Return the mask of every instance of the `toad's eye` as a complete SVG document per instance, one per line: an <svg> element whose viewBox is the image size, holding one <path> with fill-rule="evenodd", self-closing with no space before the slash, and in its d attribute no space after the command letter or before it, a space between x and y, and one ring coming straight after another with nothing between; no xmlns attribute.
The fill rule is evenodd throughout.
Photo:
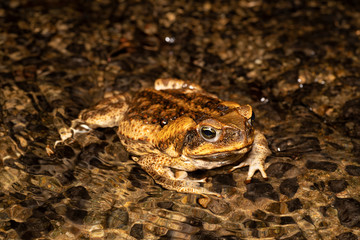
<svg viewBox="0 0 360 240"><path fill-rule="evenodd" d="M200 133L202 137L206 140L211 141L216 141L218 139L220 130L214 128L209 126L202 126L200 130Z"/></svg>

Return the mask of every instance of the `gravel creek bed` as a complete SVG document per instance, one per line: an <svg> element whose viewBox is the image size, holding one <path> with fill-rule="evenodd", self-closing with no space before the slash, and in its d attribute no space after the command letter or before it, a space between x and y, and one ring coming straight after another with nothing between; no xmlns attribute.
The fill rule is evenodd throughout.
<svg viewBox="0 0 360 240"><path fill-rule="evenodd" d="M360 233L360 1L250 0L233 1L97 0L1 0L0 5L0 239L215 239L358 240ZM248 168L240 169L228 174L227 167L190 173L194 177L208 177L204 187L222 194L225 198L179 193L162 188L132 160L121 144L114 128L97 129L72 141L54 145L60 138L59 132L68 127L82 109L92 106L110 92L130 92L152 86L156 78L174 77L193 81L223 99L252 105L256 114L255 127L266 135L272 154L265 160L269 181L264 181L258 172L250 184L244 184Z"/></svg>

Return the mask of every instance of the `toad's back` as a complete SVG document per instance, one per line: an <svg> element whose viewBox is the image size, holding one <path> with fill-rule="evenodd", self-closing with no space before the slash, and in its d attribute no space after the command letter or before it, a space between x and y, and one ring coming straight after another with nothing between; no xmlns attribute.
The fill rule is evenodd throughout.
<svg viewBox="0 0 360 240"><path fill-rule="evenodd" d="M166 126L176 122L172 126L177 128L178 134L184 136L189 128L187 124L190 118L196 123L206 118L218 116L222 116L229 108L229 106L224 105L220 99L204 91L199 89L166 89L162 90L150 89L145 89L135 94L128 103L128 108L119 124L118 133L122 142L127 148L131 152L136 155L142 155L151 152L156 153L162 150L159 144L160 139L165 138L169 141L176 142L176 139L171 139L166 136L169 131L160 131Z"/></svg>
<svg viewBox="0 0 360 240"><path fill-rule="evenodd" d="M212 116L221 116L230 108L223 104L221 100L214 96L205 92L192 90L176 89L171 89L158 91L154 89L146 89L137 93L132 100L128 110L124 117L124 120L136 120L141 121L145 124L150 124L159 125L162 127L182 116L186 116L192 118L196 123L207 117Z"/></svg>

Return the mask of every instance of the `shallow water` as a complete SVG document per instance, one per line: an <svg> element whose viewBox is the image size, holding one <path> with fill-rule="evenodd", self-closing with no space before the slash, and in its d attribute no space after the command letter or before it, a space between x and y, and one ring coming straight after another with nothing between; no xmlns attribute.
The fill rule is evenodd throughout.
<svg viewBox="0 0 360 240"><path fill-rule="evenodd" d="M0 2L0 239L314 239L357 239L360 234L360 72L360 5L355 1L272 1L200 1L112 1L108 0L88 1L46 1L15 0ZM54 144L60 137L59 132L68 127L81 110L93 105L109 92L128 92L151 86L158 77L173 77L191 80L223 99L252 104L256 114L256 127L266 135L272 152L266 163L269 180L265 182L257 172L251 184L245 185L246 168L227 174L227 168L191 173L195 177L208 177L209 181L203 186L224 195L223 199L175 192L161 188L131 159L120 143L114 129L98 129L53 148Z"/></svg>

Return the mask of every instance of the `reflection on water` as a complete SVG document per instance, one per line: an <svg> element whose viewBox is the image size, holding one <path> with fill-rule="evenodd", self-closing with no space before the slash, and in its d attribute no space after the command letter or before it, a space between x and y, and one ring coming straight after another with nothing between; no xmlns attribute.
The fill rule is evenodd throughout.
<svg viewBox="0 0 360 240"><path fill-rule="evenodd" d="M359 175L360 132L358 121L360 116L359 53L359 4L353 1L329 1L324 4L317 1L253 1L171 2L96 1L90 2L72 1L12 1L0 2L0 104L0 239L7 239L298 239L358 239L360 220ZM226 168L190 173L193 178L209 177L204 187L223 194L224 198L179 193L162 188L132 160L121 145L114 129L98 129L61 143L53 148L55 142L60 139L59 133L68 127L81 110L94 104L110 91L131 92L151 86L158 77L174 77L191 80L224 99L252 105L256 113L255 126L266 134L273 154L266 160L269 181L265 182L257 172L251 184L244 185L247 169L240 169L228 174Z"/></svg>

